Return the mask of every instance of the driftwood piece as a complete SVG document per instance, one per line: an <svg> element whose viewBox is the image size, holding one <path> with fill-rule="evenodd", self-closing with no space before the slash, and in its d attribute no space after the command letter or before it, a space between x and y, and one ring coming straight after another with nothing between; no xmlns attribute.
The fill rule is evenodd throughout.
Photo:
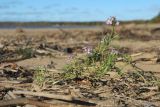
<svg viewBox="0 0 160 107"><path fill-rule="evenodd" d="M139 53L131 54L131 57L134 57L139 56L143 54L142 52Z"/></svg>
<svg viewBox="0 0 160 107"><path fill-rule="evenodd" d="M140 58L138 59L133 61L133 62L146 61L155 61L156 63L157 58Z"/></svg>
<svg viewBox="0 0 160 107"><path fill-rule="evenodd" d="M73 97L70 95L62 95L52 94L54 93L50 94L42 92L36 92L22 91L13 91L13 94L23 94L33 96L45 97L50 98L57 100L66 102L75 104L84 105L92 106L96 106L96 104L92 101L88 100L88 101L84 99L77 98Z"/></svg>
<svg viewBox="0 0 160 107"><path fill-rule="evenodd" d="M5 106L9 107L7 106L21 105L27 105L25 104L34 105L40 107L59 107L55 105L42 102L31 99L21 98L17 98L19 99L6 100L0 101L0 107L5 107Z"/></svg>
<svg viewBox="0 0 160 107"><path fill-rule="evenodd" d="M26 59L30 59L29 58L21 57L17 58L13 58L7 59L8 58L2 59L1 58L0 63L5 63L3 62L10 63L18 61L21 61Z"/></svg>
<svg viewBox="0 0 160 107"><path fill-rule="evenodd" d="M7 94L12 98L15 99L17 98L10 90Z"/></svg>
<svg viewBox="0 0 160 107"><path fill-rule="evenodd" d="M61 100L66 100L70 101L74 98L70 95L61 95L53 94L52 92L52 94L41 92L37 92L23 91L13 91L13 94L21 94L35 96L44 97L56 99Z"/></svg>
<svg viewBox="0 0 160 107"><path fill-rule="evenodd" d="M17 81L9 81L5 80L7 81L0 81L0 83L9 84L19 84L21 82Z"/></svg>

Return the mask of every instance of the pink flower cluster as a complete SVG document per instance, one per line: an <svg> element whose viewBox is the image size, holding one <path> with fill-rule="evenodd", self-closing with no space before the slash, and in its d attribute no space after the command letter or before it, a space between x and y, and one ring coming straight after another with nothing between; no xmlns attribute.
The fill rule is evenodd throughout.
<svg viewBox="0 0 160 107"><path fill-rule="evenodd" d="M112 50L111 48L111 54L115 54L115 55L119 54L119 50L118 52L117 50L113 48Z"/></svg>
<svg viewBox="0 0 160 107"><path fill-rule="evenodd" d="M73 54L69 54L68 59L67 57L67 62L71 62L75 57L75 55Z"/></svg>
<svg viewBox="0 0 160 107"><path fill-rule="evenodd" d="M93 49L90 47L85 47L83 48L84 52L86 52L88 55L92 54Z"/></svg>
<svg viewBox="0 0 160 107"><path fill-rule="evenodd" d="M116 17L111 17L107 19L106 22L107 25L113 25L111 26L119 25L119 21L117 21Z"/></svg>

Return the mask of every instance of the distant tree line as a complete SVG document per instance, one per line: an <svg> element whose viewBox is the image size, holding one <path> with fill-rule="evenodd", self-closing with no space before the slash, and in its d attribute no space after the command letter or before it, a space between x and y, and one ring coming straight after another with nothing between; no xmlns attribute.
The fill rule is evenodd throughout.
<svg viewBox="0 0 160 107"><path fill-rule="evenodd" d="M157 16L156 16L150 21L153 23L160 23L160 11Z"/></svg>
<svg viewBox="0 0 160 107"><path fill-rule="evenodd" d="M74 26L74 25L78 26L76 25L81 26L99 26L104 25L104 22L100 21L94 21L96 22L92 21L94 22L0 22L0 27L9 27L7 26L12 27L16 27L14 26L19 27L31 27L29 26L36 27L43 27L47 26L45 27L54 26ZM140 20L124 21L120 21L121 24L136 23L136 24L147 23L160 23L160 11L157 16L156 16L150 20Z"/></svg>
<svg viewBox="0 0 160 107"><path fill-rule="evenodd" d="M76 25L83 26L96 26L94 25L98 26L104 24L104 22L0 22L0 25L1 27L12 26L10 27L14 26L21 27L25 27L34 26L32 27L41 26L43 27L48 26L72 26Z"/></svg>

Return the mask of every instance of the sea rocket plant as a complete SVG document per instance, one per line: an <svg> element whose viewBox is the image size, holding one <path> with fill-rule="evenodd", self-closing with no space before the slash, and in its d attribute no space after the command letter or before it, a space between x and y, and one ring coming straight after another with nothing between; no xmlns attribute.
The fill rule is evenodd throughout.
<svg viewBox="0 0 160 107"><path fill-rule="evenodd" d="M108 27L111 28L111 32L105 35L102 39L100 43L93 49L89 46L84 47L83 49L86 55L79 57L75 58L74 61L66 66L65 69L66 72L64 74L65 78L70 78L70 79L82 77L91 77L91 76L96 78L99 77L104 76L107 72L116 70L119 73L117 74L122 74L120 68L116 67L116 61L118 57L121 57L119 53L116 49L112 48L111 43L114 39L115 40L118 35L115 30L115 27L120 24L119 23L116 18L117 17L111 17L106 20L106 24L112 27ZM71 57L70 60L72 57L71 55Z"/></svg>

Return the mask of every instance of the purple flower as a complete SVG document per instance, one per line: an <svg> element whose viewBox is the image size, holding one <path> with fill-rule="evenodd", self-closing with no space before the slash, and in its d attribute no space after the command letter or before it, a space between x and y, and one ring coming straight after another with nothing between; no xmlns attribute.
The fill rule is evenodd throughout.
<svg viewBox="0 0 160 107"><path fill-rule="evenodd" d="M83 48L84 52L86 52L88 55L92 54L93 49L90 47L85 47Z"/></svg>
<svg viewBox="0 0 160 107"><path fill-rule="evenodd" d="M107 19L106 22L107 25L112 25L112 21L109 19Z"/></svg>
<svg viewBox="0 0 160 107"><path fill-rule="evenodd" d="M113 48L112 50L111 48L111 54L115 54L115 55L119 54L119 50L118 52L117 50Z"/></svg>
<svg viewBox="0 0 160 107"><path fill-rule="evenodd" d="M113 25L111 26L119 25L119 23L116 18L117 17L111 17L107 19L106 22L107 25Z"/></svg>
<svg viewBox="0 0 160 107"><path fill-rule="evenodd" d="M75 55L71 54L70 54L67 59L69 59L66 61L70 62L74 59Z"/></svg>

